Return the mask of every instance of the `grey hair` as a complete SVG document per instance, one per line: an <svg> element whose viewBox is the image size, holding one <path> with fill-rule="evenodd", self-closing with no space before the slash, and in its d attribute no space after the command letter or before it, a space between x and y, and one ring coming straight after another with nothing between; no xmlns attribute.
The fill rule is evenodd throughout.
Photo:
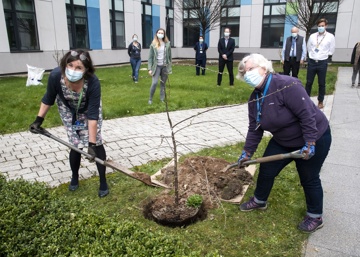
<svg viewBox="0 0 360 257"><path fill-rule="evenodd" d="M245 74L245 65L247 61L251 60L251 62L255 65L256 65L265 69L267 75L269 73L274 73L274 68L273 70L272 62L266 59L263 55L255 53L254 53L244 57L240 62L238 68L238 73L236 77L236 78L240 80L243 79L243 78Z"/></svg>

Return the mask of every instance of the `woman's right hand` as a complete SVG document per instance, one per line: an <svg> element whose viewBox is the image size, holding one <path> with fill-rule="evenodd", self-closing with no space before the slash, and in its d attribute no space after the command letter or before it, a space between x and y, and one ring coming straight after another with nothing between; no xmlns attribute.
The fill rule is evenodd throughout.
<svg viewBox="0 0 360 257"><path fill-rule="evenodd" d="M151 77L152 75L152 71L150 70L149 69L148 73Z"/></svg>

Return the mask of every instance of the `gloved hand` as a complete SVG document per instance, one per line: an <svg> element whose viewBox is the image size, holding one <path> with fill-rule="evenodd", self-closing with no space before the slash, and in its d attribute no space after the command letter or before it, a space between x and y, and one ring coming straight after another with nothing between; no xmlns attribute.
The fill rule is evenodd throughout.
<svg viewBox="0 0 360 257"><path fill-rule="evenodd" d="M93 162L96 156L96 144L89 142L88 147L88 154L92 156L91 157L87 157L87 160L88 158L90 162Z"/></svg>
<svg viewBox="0 0 360 257"><path fill-rule="evenodd" d="M315 142L306 142L306 143L300 151L301 155L303 153L305 153L305 157L304 155L303 159L307 160L314 156L315 154Z"/></svg>
<svg viewBox="0 0 360 257"><path fill-rule="evenodd" d="M244 150L243 150L241 155L239 156L238 163L238 167L241 168L245 167L245 165L243 165L243 163L250 160L251 158L251 154L247 152Z"/></svg>
<svg viewBox="0 0 360 257"><path fill-rule="evenodd" d="M29 127L29 131L35 134L39 134L39 131L43 130L43 128L41 128L42 122L43 124L44 119L43 117L37 116L35 120Z"/></svg>

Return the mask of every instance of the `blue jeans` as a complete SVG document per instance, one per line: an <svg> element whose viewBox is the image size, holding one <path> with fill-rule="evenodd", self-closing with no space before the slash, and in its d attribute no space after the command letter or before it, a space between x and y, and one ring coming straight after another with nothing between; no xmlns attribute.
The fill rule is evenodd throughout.
<svg viewBox="0 0 360 257"><path fill-rule="evenodd" d="M155 93L159 78L160 76L160 100L163 101L165 100L165 84L168 77L168 73L167 68L166 66L157 66L155 73L152 77L152 84L150 88L150 95L149 100L152 101L154 93Z"/></svg>
<svg viewBox="0 0 360 257"><path fill-rule="evenodd" d="M323 191L320 178L320 170L328 154L332 140L331 135L330 126L323 135L316 141L315 154L313 157L308 160L298 159L286 159L265 163L261 163L255 191L254 195L257 200L261 201L267 201L274 183L275 178L285 166L287 166L290 162L295 161L297 170L305 195L308 216L317 217L321 217L323 210ZM265 151L264 156L287 153L300 149L303 146L295 147L284 147L280 145L272 138L269 143Z"/></svg>
<svg viewBox="0 0 360 257"><path fill-rule="evenodd" d="M139 70L140 68L141 63L141 59L139 57L138 59L134 58L130 58L130 62L132 67L132 77L134 81L138 81Z"/></svg>
<svg viewBox="0 0 360 257"><path fill-rule="evenodd" d="M318 83L319 87L318 94L318 101L321 102L324 100L326 84L326 75L328 63L328 60L322 60L317 62L314 60L309 58L308 63L307 74L306 91L309 96L311 95L312 86L316 75L318 76Z"/></svg>

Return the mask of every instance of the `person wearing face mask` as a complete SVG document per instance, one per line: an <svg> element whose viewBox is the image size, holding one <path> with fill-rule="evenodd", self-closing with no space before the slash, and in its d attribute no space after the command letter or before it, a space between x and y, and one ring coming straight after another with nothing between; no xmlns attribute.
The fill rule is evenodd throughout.
<svg viewBox="0 0 360 257"><path fill-rule="evenodd" d="M264 152L263 157L292 152L300 150L304 157L299 159L286 159L260 164L256 187L253 197L239 206L240 210L246 212L256 210L266 210L268 199L276 177L290 162L295 161L297 170L305 195L307 214L298 226L301 231L311 233L323 226L323 192L320 177L320 170L328 154L331 143L331 133L328 120L322 111L317 108L306 92L300 80L293 77L274 73L272 63L260 54L252 54L243 58L239 64L239 70L238 79L244 79L246 83L254 89L248 101L248 112L249 124L244 148L238 160L238 167L244 167L244 162L250 160L262 138L265 130L272 134ZM291 203L282 203L286 205Z"/></svg>
<svg viewBox="0 0 360 257"><path fill-rule="evenodd" d="M235 41L234 39L230 37L230 32L231 32L229 28L225 28L224 33L224 37L220 39L219 40L218 44L219 60L219 68L217 80L217 86L221 86L222 78L222 74L224 70L226 64L227 68L229 75L229 80L230 86L234 85L233 64L233 53L235 49Z"/></svg>
<svg viewBox="0 0 360 257"><path fill-rule="evenodd" d="M128 54L130 57L130 61L132 68L132 78L135 83L138 83L139 69L140 69L141 61L141 45L138 41L138 37L135 33L132 37L132 41L129 45L128 48Z"/></svg>
<svg viewBox="0 0 360 257"><path fill-rule="evenodd" d="M312 86L316 75L318 76L318 108L322 109L324 106L323 102L325 94L326 88L326 77L328 62L329 58L334 54L335 48L335 39L334 35L326 31L327 25L328 23L326 19L323 18L317 21L318 32L311 34L308 40L307 44L307 48L309 57L307 69L307 73L306 90L309 96L311 95Z"/></svg>
<svg viewBox="0 0 360 257"><path fill-rule="evenodd" d="M160 82L160 98L161 102L165 102L165 85L168 75L172 73L172 65L171 46L170 42L167 37L164 29L160 28L156 32L153 40L150 46L149 52L148 65L148 72L151 77L152 75L152 83L150 89L150 96L147 104L152 104L153 98L154 93L155 93L159 77L161 77Z"/></svg>
<svg viewBox="0 0 360 257"><path fill-rule="evenodd" d="M352 82L351 87L355 87L355 83L357 75L358 74L359 76L358 81L357 88L360 88L360 42L359 42L357 43L356 43L353 49L352 55L351 58L351 64L353 65L353 69L352 78L351 77Z"/></svg>
<svg viewBox="0 0 360 257"><path fill-rule="evenodd" d="M281 61L283 65L283 69L284 75L290 75L290 70L293 77L298 77L299 67L300 69L300 64L303 64L306 57L306 43L303 37L298 34L299 30L296 26L291 29L291 36L287 38L282 48Z"/></svg>
<svg viewBox="0 0 360 257"><path fill-rule="evenodd" d="M95 71L91 58L88 52L83 50L71 50L64 55L60 62L60 66L52 70L49 76L46 92L42 99L39 111L35 120L29 127L30 132L35 133L40 133L42 129L41 125L51 106L56 102L59 113L67 133L69 141L71 144L80 149L87 147L89 155L91 155L90 162L96 157L102 160L106 161L106 152L102 142L102 136L101 131L103 118L102 114L101 93L100 82L94 73ZM69 187L70 192L79 189L79 171L81 158L81 154L71 149L69 156L69 160L72 173L72 178ZM99 175L100 183L98 194L99 197L104 197L109 194L109 190L106 180L106 167L96 162Z"/></svg>
<svg viewBox="0 0 360 257"><path fill-rule="evenodd" d="M196 51L195 57L196 71L196 75L200 75L200 68L201 66L202 74L203 75L205 75L206 59L207 61L206 53L208 46L204 41L204 40L203 36L199 36L199 42L196 43L194 47L195 53Z"/></svg>

